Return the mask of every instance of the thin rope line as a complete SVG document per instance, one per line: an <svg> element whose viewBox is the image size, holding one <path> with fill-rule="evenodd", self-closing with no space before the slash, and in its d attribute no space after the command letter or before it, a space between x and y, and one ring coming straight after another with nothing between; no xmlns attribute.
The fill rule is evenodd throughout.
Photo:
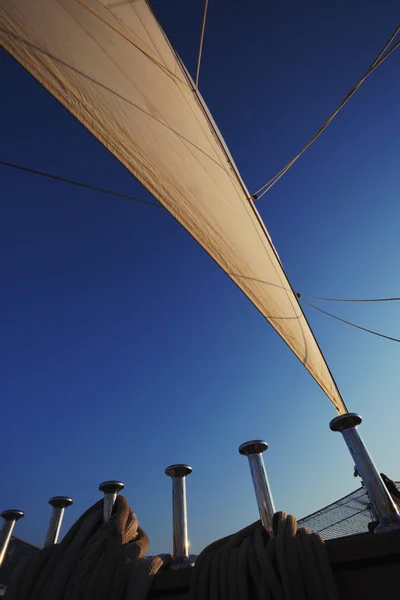
<svg viewBox="0 0 400 600"><path fill-rule="evenodd" d="M197 91L199 82L200 67L202 55L203 45L205 30L207 16L208 4L208 0L205 0L203 19L202 26L199 51L196 78L196 82L195 86Z"/></svg>
<svg viewBox="0 0 400 600"><path fill-rule="evenodd" d="M118 192L67 178L57 175L8 162L6 161L0 160L0 165L48 178L70 184L87 189L118 197L158 208L165 208L163 205L150 201L142 199ZM395 297L368 299L342 299L316 296L296 291L295 293L297 297L302 300L303 296L319 300L339 302L358 303L367 303L393 301L400 301L400 297ZM261 280L258 281L285 289L287 288Z"/></svg>
<svg viewBox="0 0 400 600"><path fill-rule="evenodd" d="M74 0L79 4L91 13L134 46L159 67L173 77L178 81L190 89L192 89L190 85L174 73L145 50L136 42L122 31L119 29L94 9L88 5L82 0Z"/></svg>
<svg viewBox="0 0 400 600"><path fill-rule="evenodd" d="M324 123L299 153L282 169L271 179L254 193L251 198L254 200L258 200L271 189L274 184L289 170L302 154L306 151L328 126L343 107L355 93L371 73L387 59L390 55L400 44L400 42L398 42L389 50L385 53L388 47L400 31L400 26L398 26L374 61L362 77L353 87L348 93L333 113Z"/></svg>
<svg viewBox="0 0 400 600"><path fill-rule="evenodd" d="M342 108L354 94L365 80L400 44L398 41L383 57L381 52L364 75L355 85L347 95L336 110L322 126L301 151L287 165L268 182L257 191L252 197L254 199L260 199L289 169L297 160L312 144L326 128ZM391 37L389 42L385 45L385 49L393 39L400 29L400 25Z"/></svg>
<svg viewBox="0 0 400 600"><path fill-rule="evenodd" d="M400 42L397 42L394 47L389 50L378 62L374 61L374 66L370 68L360 81L354 86L336 110L322 126L313 137L299 153L277 174L251 197L256 200L259 199L271 189L275 184L289 169L298 159L312 144L316 140L332 121L341 109L354 94L369 75L400 45ZM258 193L262 190L262 193Z"/></svg>
<svg viewBox="0 0 400 600"><path fill-rule="evenodd" d="M400 297L375 298L369 299L345 299L339 298L321 297L303 293L296 292L297 297L300 298L303 296L310 298L319 300L323 301L327 301L347 303L368 303L383 302L396 301L400 301Z"/></svg>
<svg viewBox="0 0 400 600"><path fill-rule="evenodd" d="M326 311L325 311L309 302L305 300L302 300L304 303L318 311L335 319L339 321L361 330L386 339L397 342L400 342L400 339L389 336L383 334L363 327L343 319Z"/></svg>
<svg viewBox="0 0 400 600"><path fill-rule="evenodd" d="M22 166L0 160L0 165L13 168L22 171L48 178L92 190L115 196L159 208L165 208L161 204L157 204L153 202L128 195L103 188L66 178L56 175Z"/></svg>

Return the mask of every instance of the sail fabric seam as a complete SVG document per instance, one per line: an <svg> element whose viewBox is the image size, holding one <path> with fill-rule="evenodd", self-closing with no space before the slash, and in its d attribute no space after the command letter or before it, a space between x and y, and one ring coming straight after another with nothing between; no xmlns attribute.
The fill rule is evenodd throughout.
<svg viewBox="0 0 400 600"><path fill-rule="evenodd" d="M74 0L86 8L117 33L121 35L141 51L149 58L157 64L160 68L165 70L183 84L193 93L197 91L191 78L188 74L184 66L163 30L164 37L169 46L172 53L178 60L178 63L186 77L187 81L183 80L175 74L167 67L159 63L131 39L116 28L99 13L84 3L83 0ZM178 86L178 89L190 110L202 129L207 138L207 134L199 122L182 91ZM145 29L146 29L137 12L129 0L129 4L133 10L136 16L140 21ZM215 138L220 142L217 132L211 126L211 131ZM229 175L230 175L223 164L219 163L222 169ZM109 9L108 9L115 19L120 19ZM154 46L156 46L149 33L148 35ZM219 158L215 152L216 160L220 161ZM228 157L228 162L232 167L231 162ZM144 0L147 6L148 6L147 0ZM220 144L222 149L224 150L223 146ZM233 169L236 175L238 173ZM249 192L246 190L247 196Z"/></svg>
<svg viewBox="0 0 400 600"><path fill-rule="evenodd" d="M169 39L161 25L155 13L153 8L150 7L148 0L144 0L149 9L152 13L155 20L160 28L165 40L176 59L184 75L189 83L189 87L193 91L193 95L207 122L211 132L224 154L229 165L234 174L236 179L249 201L251 202L251 196L226 145L204 101L191 76L176 50L172 45ZM272 242L266 228L265 230L266 234L272 246Z"/></svg>
<svg viewBox="0 0 400 600"><path fill-rule="evenodd" d="M178 87L178 90L185 102L188 108L191 112L204 133L205 137L207 137L207 132L202 125L199 120L193 109L190 105L188 99L185 95L185 90ZM192 93L192 97L197 98L196 94L197 90L195 90L193 81L192 81L191 77L188 77L185 69L181 69L184 77L186 76L189 88ZM213 148L215 158L219 163L222 169L230 176L231 175L222 162L215 149ZM216 138L219 144L219 140L213 128L210 128L211 133L215 140ZM172 45L169 44L174 56L177 56ZM178 65L182 68L183 64L179 59ZM165 39L169 42L168 38ZM230 167L230 165L228 159L228 163Z"/></svg>
<svg viewBox="0 0 400 600"><path fill-rule="evenodd" d="M287 165L265 184L258 189L252 196L253 200L257 200L264 196L291 167L300 157L316 140L328 126L339 112L351 98L367 78L400 44L398 41L385 55L384 53L397 35L400 30L400 26L399 25L391 37L367 71L357 83L352 88L341 102L338 107L324 123L304 147Z"/></svg>
<svg viewBox="0 0 400 600"><path fill-rule="evenodd" d="M109 21L94 9L88 5L82 0L74 0L80 5L91 13L100 20L106 25L112 29L135 47L146 56L160 68L165 71L174 78L182 84L187 86L187 83L179 77L168 68L158 61L155 57L151 55L138 44L127 35L116 27Z"/></svg>
<svg viewBox="0 0 400 600"><path fill-rule="evenodd" d="M160 24L156 16L153 11L153 16L160 28L165 40L176 59L184 75L189 83L189 87L193 92L193 97L205 118L212 134L225 156L228 164L233 172L237 181L248 199L251 200L250 194L244 182L241 177L236 165L223 139L218 130L198 89L195 88L194 82L187 69ZM152 10L148 4L148 0L144 0L149 8L149 10Z"/></svg>
<svg viewBox="0 0 400 600"><path fill-rule="evenodd" d="M98 0L101 4L103 9L108 11L112 16L119 24L122 28L128 30L132 34L133 32L131 28L119 18L115 11L110 8L103 5L102 0ZM139 15L129 0L125 0L125 2L128 2L134 12L135 16L139 19L144 29L149 37L151 39L142 22ZM142 37L137 32L136 35L145 46L149 46ZM162 61L162 58L159 53L152 40L151 40L153 44L155 52L158 56L159 60ZM124 4L123 2L112 5L112 8L117 8ZM154 50L150 48L146 52L149 54ZM129 41L132 41L128 34ZM118 29L116 29L116 32L120 33ZM110 23L106 23L107 25ZM163 66L166 67L166 65Z"/></svg>
<svg viewBox="0 0 400 600"><path fill-rule="evenodd" d="M160 61L164 63L162 56L159 50L147 29L138 12L133 5L132 0L128 0L129 4L129 5L134 13L140 21L143 27L143 28L152 44L156 53L160 60ZM109 11L117 18L118 18L115 13L110 9L112 8L108 8ZM165 63L164 66L166 67ZM118 20L121 22L119 19Z"/></svg>

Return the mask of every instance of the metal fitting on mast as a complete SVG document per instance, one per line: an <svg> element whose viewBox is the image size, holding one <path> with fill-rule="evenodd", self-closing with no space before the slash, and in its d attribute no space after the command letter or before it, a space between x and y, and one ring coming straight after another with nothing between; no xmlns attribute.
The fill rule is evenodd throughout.
<svg viewBox="0 0 400 600"><path fill-rule="evenodd" d="M3 511L0 515L4 520L3 527L0 534L0 567L3 562L6 555L9 544L13 530L15 525L18 520L24 517L24 512L20 510L13 509Z"/></svg>
<svg viewBox="0 0 400 600"><path fill-rule="evenodd" d="M362 421L361 416L355 413L348 413L334 418L330 423L330 430L341 432L351 454L358 472L363 482L380 520L379 525L374 529L375 533L383 533L389 531L400 529L400 517L398 509L384 483L358 431L358 426Z"/></svg>
<svg viewBox="0 0 400 600"><path fill-rule="evenodd" d="M113 507L117 497L118 493L125 487L123 482L113 480L112 480L101 483L98 489L104 493L104 501L103 514L104 522L107 522L111 518Z"/></svg>
<svg viewBox="0 0 400 600"><path fill-rule="evenodd" d="M173 525L173 558L171 566L172 569L181 569L194 566L194 562L189 555L188 527L187 522L186 482L186 477L192 472L192 468L188 465L182 464L177 464L169 466L165 470L165 474L172 478Z"/></svg>
<svg viewBox="0 0 400 600"><path fill-rule="evenodd" d="M45 547L53 544L57 544L62 523L64 517L65 509L73 504L73 500L71 498L64 496L57 496L50 498L48 502L53 508L47 532L44 545Z"/></svg>
<svg viewBox="0 0 400 600"><path fill-rule="evenodd" d="M272 519L275 512L275 508L269 483L262 454L268 449L268 445L265 441L259 440L252 440L239 445L239 453L248 457L251 474L255 493L260 517L262 523L267 532L273 536Z"/></svg>

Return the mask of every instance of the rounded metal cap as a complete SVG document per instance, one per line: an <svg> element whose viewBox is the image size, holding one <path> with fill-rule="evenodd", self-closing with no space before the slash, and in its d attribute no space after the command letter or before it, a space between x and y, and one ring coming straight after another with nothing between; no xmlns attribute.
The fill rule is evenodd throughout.
<svg viewBox="0 0 400 600"><path fill-rule="evenodd" d="M16 509L10 509L2 512L0 516L6 521L16 521L24 517L24 512L20 510Z"/></svg>
<svg viewBox="0 0 400 600"><path fill-rule="evenodd" d="M244 443L239 446L239 453L246 456L262 453L268 449L268 445L265 441L259 440L252 440Z"/></svg>
<svg viewBox="0 0 400 600"><path fill-rule="evenodd" d="M165 474L172 478L182 477L186 477L188 475L192 473L192 467L188 465L184 464L175 464L168 466L165 470Z"/></svg>
<svg viewBox="0 0 400 600"><path fill-rule="evenodd" d="M56 496L51 498L50 498L48 502L52 507L57 508L66 508L72 505L73 504L73 500L69 497L63 496Z"/></svg>
<svg viewBox="0 0 400 600"><path fill-rule="evenodd" d="M184 556L182 557L174 557L172 560L170 568L173 570L181 570L194 567L195 563L190 556Z"/></svg>
<svg viewBox="0 0 400 600"><path fill-rule="evenodd" d="M123 482L112 480L101 483L99 486L99 490L106 494L107 493L117 493L121 491L125 487Z"/></svg>
<svg viewBox="0 0 400 600"><path fill-rule="evenodd" d="M341 415L331 420L330 425L329 424L331 430L337 432L341 432L351 428L357 427L362 421L362 417L356 413L346 413L348 414Z"/></svg>
<svg viewBox="0 0 400 600"><path fill-rule="evenodd" d="M382 517L378 525L374 530L375 535L376 534L390 532L388 531L400 530L400 518L398 514L391 513Z"/></svg>

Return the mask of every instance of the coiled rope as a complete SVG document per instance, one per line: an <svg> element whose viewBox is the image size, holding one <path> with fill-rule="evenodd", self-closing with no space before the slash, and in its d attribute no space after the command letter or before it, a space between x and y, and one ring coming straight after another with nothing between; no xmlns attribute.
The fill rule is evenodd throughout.
<svg viewBox="0 0 400 600"><path fill-rule="evenodd" d="M146 534L138 525L138 520L123 496L117 496L113 514L109 522L103 523L103 501L98 502L86 511L72 527L60 544L49 546L21 564L16 571L6 593L5 600L145 600L157 571L170 565L171 555L165 555L145 558L150 543ZM213 543L200 554L195 566L191 583L191 600L340 600L324 542L319 535L298 527L295 518L284 513L275 513L273 521L274 537L270 537L259 521L234 534Z"/></svg>
<svg viewBox="0 0 400 600"><path fill-rule="evenodd" d="M273 519L274 537L270 537L259 521L233 535L215 542L206 548L197 559L191 584L191 600L339 600L339 595L323 539L319 535L302 528L297 529L297 523L294 517L281 512L275 514Z"/></svg>
<svg viewBox="0 0 400 600"><path fill-rule="evenodd" d="M99 501L86 511L72 527L60 544L46 547L33 557L22 563L17 569L9 585L5 596L6 600L126 600L145 600L155 574L170 563L171 556L167 555L145 558L149 543L147 535L138 525L137 517L129 507L127 500L122 496L117 496L112 517L107 523L103 522L103 500Z"/></svg>

